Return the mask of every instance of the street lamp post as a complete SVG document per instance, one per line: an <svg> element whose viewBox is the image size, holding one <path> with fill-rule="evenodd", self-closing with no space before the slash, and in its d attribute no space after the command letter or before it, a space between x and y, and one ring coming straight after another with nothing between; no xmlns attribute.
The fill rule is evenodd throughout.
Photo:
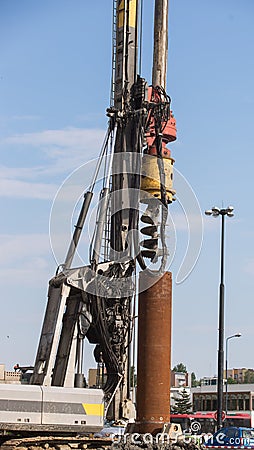
<svg viewBox="0 0 254 450"><path fill-rule="evenodd" d="M224 208L220 209L218 207L214 207L210 210L205 211L205 214L211 216L216 217L221 216L221 254L220 277L219 300L219 332L218 355L218 367L217 390L217 427L218 429L222 427L223 397L223 377L224 355L224 228L225 216L232 217L234 208L230 205L228 208Z"/></svg>
<svg viewBox="0 0 254 450"><path fill-rule="evenodd" d="M238 338L242 336L241 333L237 333L233 335L226 338L226 345L225 362L226 382L226 387L225 404L225 411L227 415L228 409L228 341L233 338Z"/></svg>

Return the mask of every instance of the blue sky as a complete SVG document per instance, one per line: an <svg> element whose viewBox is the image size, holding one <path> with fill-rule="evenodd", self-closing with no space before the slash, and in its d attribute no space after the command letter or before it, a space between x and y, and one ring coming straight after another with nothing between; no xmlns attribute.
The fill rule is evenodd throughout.
<svg viewBox="0 0 254 450"><path fill-rule="evenodd" d="M90 159L97 158L107 125L105 111L109 104L111 65L111 29L112 1L56 0L0 0L0 206L1 210L0 235L1 254L0 269L1 308L0 325L0 360L10 369L17 361L21 364L33 364L46 301L48 280L55 274L56 266L49 239L49 219L54 197L68 175L84 163L86 168L79 181L80 194L90 182L91 167ZM171 0L170 5L170 31L167 89L177 121L178 139L171 147L176 169L185 177L197 196L202 212L212 206L233 205L235 209L235 218L226 220L226 256L225 260L226 310L225 336L240 332L244 336L229 343L229 367L254 367L253 353L254 229L254 213L252 207L253 185L254 62L253 58L254 36L253 21L254 5L252 0L191 0ZM218 294L220 245L220 220L204 217L204 238L197 264L186 280L173 286L173 331L172 364L182 362L199 376L215 375L217 364ZM151 57L153 0L146 0L144 15L142 75L151 83ZM177 236L176 254L171 267L174 281L186 248L188 236L179 205L176 201L171 208ZM55 244L61 255L67 247L65 226L70 230L70 220L65 225L64 216L59 215L55 229ZM87 252L87 236L80 251Z"/></svg>

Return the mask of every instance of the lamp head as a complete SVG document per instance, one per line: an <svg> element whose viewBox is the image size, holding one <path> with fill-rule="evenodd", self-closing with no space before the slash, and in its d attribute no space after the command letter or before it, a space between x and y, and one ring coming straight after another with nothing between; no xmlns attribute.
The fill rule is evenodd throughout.
<svg viewBox="0 0 254 450"><path fill-rule="evenodd" d="M218 207L214 207L210 210L212 210L212 214L215 216L218 216L220 213L220 209Z"/></svg>

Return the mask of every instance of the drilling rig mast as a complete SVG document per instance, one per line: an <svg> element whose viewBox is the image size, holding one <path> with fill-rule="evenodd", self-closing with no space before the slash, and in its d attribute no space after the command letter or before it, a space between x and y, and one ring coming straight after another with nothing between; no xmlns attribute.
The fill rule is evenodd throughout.
<svg viewBox="0 0 254 450"><path fill-rule="evenodd" d="M83 344L85 336L95 347L94 354L96 362L105 364L106 372L104 390L108 417L117 418L122 416L121 404L130 394L129 378L130 348L134 324L133 305L137 300L137 272L141 272L140 290L149 293L149 288L160 281L166 271L167 253L165 230L169 205L173 200L173 159L166 145L176 139L176 124L170 108L170 98L166 92L166 77L168 41L168 0L155 0L154 48L152 79L151 87L138 73L138 50L141 0L113 0L113 50L111 103L107 111L109 123L100 158L91 185L86 193L77 223L65 260L49 283L48 303L45 315L31 383L35 385L49 386L84 387L83 364ZM105 164L105 175L99 199L95 232L90 246L89 265L72 269L72 263L88 213L101 164ZM141 326L149 328L149 317ZM143 376L138 375L141 385ZM171 317L167 320L171 328ZM142 285L149 278L148 284Z"/></svg>

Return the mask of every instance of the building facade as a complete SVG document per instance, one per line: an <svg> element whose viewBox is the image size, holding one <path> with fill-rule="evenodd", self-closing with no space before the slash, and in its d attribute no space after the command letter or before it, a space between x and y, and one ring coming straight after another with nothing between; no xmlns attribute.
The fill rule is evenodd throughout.
<svg viewBox="0 0 254 450"><path fill-rule="evenodd" d="M254 384L228 384L227 401L227 411L231 413L241 413L250 412L254 411ZM192 394L193 408L194 411L217 411L217 385L202 385L191 389ZM223 392L223 409L226 410L226 386L224 383Z"/></svg>
<svg viewBox="0 0 254 450"><path fill-rule="evenodd" d="M20 372L8 371L5 370L5 366L4 364L0 364L0 383L3 384L21 384L21 381L22 375Z"/></svg>
<svg viewBox="0 0 254 450"><path fill-rule="evenodd" d="M184 387L190 387L191 385L191 374L187 372L188 373L181 372L177 372L171 371L171 387L179 388Z"/></svg>
<svg viewBox="0 0 254 450"><path fill-rule="evenodd" d="M235 368L231 369L227 369L227 375L225 370L224 372L224 377L229 379L229 378L233 379L236 383L244 383L245 379L245 376L247 372L249 373L253 373L254 375L254 369L242 368Z"/></svg>

